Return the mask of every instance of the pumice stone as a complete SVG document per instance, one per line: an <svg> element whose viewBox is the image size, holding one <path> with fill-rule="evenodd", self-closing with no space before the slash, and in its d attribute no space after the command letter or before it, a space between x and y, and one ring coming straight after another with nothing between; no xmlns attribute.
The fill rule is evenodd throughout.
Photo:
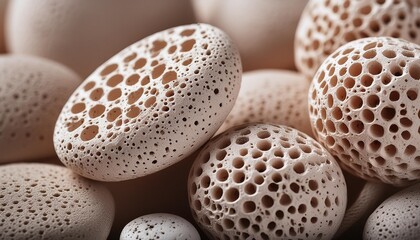
<svg viewBox="0 0 420 240"><path fill-rule="evenodd" d="M371 214L366 223L364 230L363 239L368 240L382 239L401 240L416 240L420 239L420 184L416 184L395 194L386 200Z"/></svg>
<svg viewBox="0 0 420 240"><path fill-rule="evenodd" d="M21 163L0 166L0 239L65 239L69 240L78 239L92 239L105 240L110 231L114 215L114 204L113 199L109 191L98 183L84 178L64 167L38 163Z"/></svg>
<svg viewBox="0 0 420 240"><path fill-rule="evenodd" d="M190 171L188 184L189 194L189 201L193 216L202 229L213 239L331 239L339 227L344 215L347 201L347 191L344 176L339 166L332 156L319 144L307 135L286 126L262 124L249 124L234 127L214 138L207 143L199 154Z"/></svg>
<svg viewBox="0 0 420 240"><path fill-rule="evenodd" d="M71 94L79 85L83 81L73 71L62 65L53 61L37 57L18 55L2 55L0 58L0 163L33 160L55 156L53 140L54 126L62 108Z"/></svg>
<svg viewBox="0 0 420 240"><path fill-rule="evenodd" d="M242 71L239 54L226 34L214 27L204 24L194 24L174 28L152 35L126 48L106 62L88 77L85 81L73 94L64 107L56 124L54 139L56 152L65 165L83 176L102 181L118 181L131 179L151 174L175 163L191 154L209 139L218 129L232 108L239 91Z"/></svg>
<svg viewBox="0 0 420 240"><path fill-rule="evenodd" d="M121 233L120 240L154 240L159 239L166 240L164 239L179 240L200 240L200 235L192 224L180 217L175 215L162 213L156 213L143 216L135 219L126 225Z"/></svg>
<svg viewBox="0 0 420 240"><path fill-rule="evenodd" d="M310 135L312 134L308 111L308 105L307 96L310 84L304 76L296 72L280 70L258 70L247 72L243 74L240 92L233 108L218 132L222 132L233 126L251 122L259 122L279 124L288 126L299 130Z"/></svg>
<svg viewBox="0 0 420 240"><path fill-rule="evenodd" d="M420 123L420 97L418 97L420 86L420 46L400 39L380 37L378 38L367 38L351 42L341 47L330 56L320 67L312 82L311 88L309 92L309 104L311 123L318 140L338 159L341 166L351 173L365 179L373 181L380 181L398 186L410 184L420 179L420 135L419 131Z"/></svg>
<svg viewBox="0 0 420 240"><path fill-rule="evenodd" d="M296 31L295 44L295 63L300 72L311 79L316 72L318 68L327 57L338 48L343 45L354 40L369 37L374 37L385 36L397 38L401 38L414 43L420 44L420 2L417 0L316 0L310 0L303 11L299 24Z"/></svg>

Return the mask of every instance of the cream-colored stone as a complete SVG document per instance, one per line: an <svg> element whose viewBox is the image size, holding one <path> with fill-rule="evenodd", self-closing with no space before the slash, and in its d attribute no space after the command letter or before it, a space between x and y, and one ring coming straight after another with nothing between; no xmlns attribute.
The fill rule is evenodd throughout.
<svg viewBox="0 0 420 240"><path fill-rule="evenodd" d="M295 72L280 70L256 70L258 71L244 72L242 79L241 88L237 99L235 105L223 124L218 131L220 133L233 126L245 123L256 122L271 123L284 125L295 128L311 136L312 132L309 118L307 97L310 84L304 76Z"/></svg>
<svg viewBox="0 0 420 240"><path fill-rule="evenodd" d="M232 108L239 91L242 71L239 54L226 34L214 27L204 24L193 24L169 29L150 36L128 47L113 57L97 69L74 93L65 105L56 125L54 142L58 156L66 166L86 177L106 181L118 181L132 179L153 173L171 165L191 154L209 139L218 129Z"/></svg>
<svg viewBox="0 0 420 240"><path fill-rule="evenodd" d="M206 233L213 239L223 239L225 235L230 239L331 239L339 227L344 215L347 201L347 192L345 180L340 167L331 155L319 144L307 135L289 127L264 124L249 124L231 128L208 142L200 152L190 171L188 184L191 208L195 219Z"/></svg>
<svg viewBox="0 0 420 240"><path fill-rule="evenodd" d="M109 191L98 183L81 177L65 167L36 163L20 163L0 166L0 239L84 239L89 240L94 239L103 240L107 239L113 221L114 211L113 199Z"/></svg>
<svg viewBox="0 0 420 240"><path fill-rule="evenodd" d="M45 59L36 57L19 55L2 55L0 58L0 163L22 161L39 159L54 156L54 152L53 135L55 122L61 110L68 98L82 81L75 73L66 67L58 63Z"/></svg>
<svg viewBox="0 0 420 240"><path fill-rule="evenodd" d="M402 240L400 239L409 240L415 240L420 239L420 208L419 204L420 200L420 184L416 184L395 194L386 200L371 214L366 223L364 230L363 239L368 240L381 239Z"/></svg>
<svg viewBox="0 0 420 240"><path fill-rule="evenodd" d="M201 240L200 236L194 226L190 223L184 219L178 216L172 214L160 213L156 213L139 217L133 220L126 225L121 233L120 240L135 240L139 239L146 240L164 239L179 240Z"/></svg>
<svg viewBox="0 0 420 240"><path fill-rule="evenodd" d="M87 76L104 62L127 46L149 35L167 28L194 22L193 12L189 0L178 0L174 1L160 0L120 0L116 2L112 0L75 0L67 1L45 0L13 0L10 5L6 30L7 44L11 52L35 55L55 60L73 69L83 77Z"/></svg>
<svg viewBox="0 0 420 240"><path fill-rule="evenodd" d="M375 37L357 40L342 46L326 59L319 69L313 80L309 94L310 117L314 133L322 144L334 155L339 159L341 166L353 174L368 180L381 181L388 184L399 185L406 185L420 179L419 168L420 160L420 135L419 131L420 123L420 97L418 96L420 87L420 46L400 39L381 37Z"/></svg>
<svg viewBox="0 0 420 240"><path fill-rule="evenodd" d="M295 31L297 27L300 16L308 0L266 0L262 1L250 0L193 0L192 2L197 20L200 22L208 23L220 28L230 36L238 46L240 51L244 68L246 71L250 70L270 68L295 69L294 64L294 54L293 52Z"/></svg>
<svg viewBox="0 0 420 240"><path fill-rule="evenodd" d="M415 43L420 44L420 2L416 0L364 0L360 1L350 0L310 0L303 11L296 33L295 44L295 62L296 66L308 79L312 79L318 68L327 57L339 47L349 42L360 38L386 36L404 39Z"/></svg>

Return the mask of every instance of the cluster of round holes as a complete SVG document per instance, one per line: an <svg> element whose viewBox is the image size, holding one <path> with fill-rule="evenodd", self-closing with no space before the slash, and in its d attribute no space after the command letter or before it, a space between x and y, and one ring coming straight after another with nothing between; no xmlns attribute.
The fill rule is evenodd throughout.
<svg viewBox="0 0 420 240"><path fill-rule="evenodd" d="M343 216L347 199L344 178L338 165L332 157L321 146L308 136L291 128L283 126L260 124L250 124L232 128L212 140L204 147L190 171L189 182L190 205L193 211L193 215L199 224L215 238L226 239L237 239L247 236L257 236L262 239L288 238L292 237L309 238L328 238L332 237L339 225ZM321 229L331 229L327 231Z"/></svg>
<svg viewBox="0 0 420 240"><path fill-rule="evenodd" d="M297 29L295 49L296 63L297 68L309 78L312 78L318 68L326 58L341 46L354 40L369 37L385 36L389 37L400 38L419 44L420 40L419 32L420 28L419 8L413 5L410 0L404 1L395 1L391 0L387 1L379 0L381 1L322 0L318 1L310 1L307 5L301 17L300 23ZM384 56L389 59L393 59L397 56L393 50L389 49L382 51L373 51L368 45L361 54L352 58L345 56L341 56L337 60L338 65L345 65L356 58L361 57L369 60L374 59L379 56ZM360 70L360 65L357 63L349 66L349 72L351 76L357 75ZM371 67L372 73L378 73L382 69L374 61ZM420 80L420 71L413 70L413 75L416 75ZM409 56L411 53L407 51L406 55Z"/></svg>
<svg viewBox="0 0 420 240"><path fill-rule="evenodd" d="M110 192L104 187L99 184L81 177L65 167L44 164L13 164L0 167L0 230L0 239L24 239L29 237L41 239L106 239L111 228L114 212L114 203ZM88 213L90 218L85 218Z"/></svg>
<svg viewBox="0 0 420 240"><path fill-rule="evenodd" d="M65 106L57 122L54 142L59 158L69 167L87 177L103 180L122 180L147 175L175 163L191 153L212 136L228 114L238 93L241 73L241 66L239 54L227 36L218 29L204 24L195 24L171 29L150 36L126 48L98 68L73 94ZM71 142L74 147L70 150L65 147Z"/></svg>
<svg viewBox="0 0 420 240"><path fill-rule="evenodd" d="M408 146L415 146L420 140L420 108L417 100L420 82L416 74L420 69L419 61L420 47L412 43L399 39L381 37L361 39L347 44L338 49L321 65L315 77L309 93L309 105L311 121L318 139L342 162L346 169L363 178L382 181L389 184L402 185L420 179L420 175L415 173L420 164L414 159L420 156L420 152ZM343 63L341 68L334 67L342 58L353 59L352 62ZM363 55L368 52L376 52L375 57L367 58ZM350 77L355 81L351 84L347 84Z"/></svg>

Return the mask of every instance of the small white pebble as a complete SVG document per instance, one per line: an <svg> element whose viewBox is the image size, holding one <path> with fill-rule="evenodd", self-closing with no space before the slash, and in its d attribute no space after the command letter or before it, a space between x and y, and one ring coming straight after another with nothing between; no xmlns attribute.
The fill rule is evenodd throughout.
<svg viewBox="0 0 420 240"><path fill-rule="evenodd" d="M139 217L135 219L126 225L120 235L120 240L153 240L160 239L164 240L168 239L175 240L200 240L200 235L192 224L180 217L175 215L162 213L156 213Z"/></svg>

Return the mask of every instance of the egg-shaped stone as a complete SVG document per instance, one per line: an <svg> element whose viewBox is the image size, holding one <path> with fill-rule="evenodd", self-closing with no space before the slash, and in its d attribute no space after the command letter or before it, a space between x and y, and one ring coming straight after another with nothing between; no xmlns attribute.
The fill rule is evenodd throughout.
<svg viewBox="0 0 420 240"><path fill-rule="evenodd" d="M188 184L190 205L194 217L204 231L213 239L331 239L339 227L344 215L347 201L347 192L345 180L340 167L331 155L319 144L307 135L289 127L279 125L259 124L249 124L234 127L214 138L205 145L199 154L190 171Z"/></svg>
<svg viewBox="0 0 420 240"><path fill-rule="evenodd" d="M61 166L37 163L21 163L0 166L0 239L84 239L88 240L93 239L107 239L112 223L114 215L113 199L109 191L98 183L84 178Z"/></svg>
<svg viewBox="0 0 420 240"><path fill-rule="evenodd" d="M420 238L420 184L416 184L393 195L386 200L371 214L366 223L364 230L363 239L367 240L374 239L416 240Z"/></svg>
<svg viewBox="0 0 420 240"><path fill-rule="evenodd" d="M296 0L292 1L278 0L267 0L263 1L247 0L193 0L192 2L197 20L200 22L208 23L220 28L230 36L238 46L241 54L243 65L245 70L251 70L269 68L295 69L294 62L294 37L300 16L308 0Z"/></svg>
<svg viewBox="0 0 420 240"><path fill-rule="evenodd" d="M201 239L199 234L193 225L184 219L178 216L172 214L162 213L155 213L139 217L133 220L126 225L120 235L120 240L135 240L139 239L146 240L165 239L182 240L199 240Z"/></svg>
<svg viewBox="0 0 420 240"><path fill-rule="evenodd" d="M255 70L257 71L246 72L243 74L240 92L233 108L218 132L222 132L233 126L251 122L259 122L279 124L289 126L297 129L311 136L312 132L309 118L307 97L310 84L304 76L295 72L280 70Z"/></svg>
<svg viewBox="0 0 420 240"><path fill-rule="evenodd" d="M127 46L149 35L167 28L194 22L192 8L188 0L179 0L175 1L157 0L150 1L146 0L133 1L129 0L122 0L117 3L113 0L92 0L88 1L80 0L65 1L45 0L34 1L28 0L12 0L10 6L7 20L6 39L9 49L13 53L19 53L35 55L55 60L73 69L83 77L87 76L95 70L102 63Z"/></svg>
<svg viewBox="0 0 420 240"><path fill-rule="evenodd" d="M191 154L203 144L215 133L231 110L239 92L241 76L241 64L239 54L228 36L217 28L204 24L194 24L169 29L150 36L128 47L110 59L92 73L73 94L65 105L56 125L54 143L58 155L65 165L83 176L104 181L116 181L132 179L150 174L169 166Z"/></svg>
<svg viewBox="0 0 420 240"><path fill-rule="evenodd" d="M312 82L309 94L309 103L311 123L318 140L338 159L341 166L351 173L367 180L380 181L398 186L410 184L420 179L420 134L419 130L420 124L420 97L418 97L420 86L420 46L401 39L381 37L375 37L357 40L344 45L331 54L320 67Z"/></svg>
<svg viewBox="0 0 420 240"><path fill-rule="evenodd" d="M61 110L68 98L82 81L73 71L62 65L53 61L37 57L18 55L1 55L0 61L0 163L8 162L23 161L54 156L53 134L55 123Z"/></svg>
<svg viewBox="0 0 420 240"><path fill-rule="evenodd" d="M369 0L357 1L349 0L345 1L339 0L310 0L303 11L296 33L295 44L295 63L297 68L306 76L311 79L325 59L338 48L344 44L360 38L386 36L397 38L401 38L415 43L420 44L420 3L415 0Z"/></svg>

